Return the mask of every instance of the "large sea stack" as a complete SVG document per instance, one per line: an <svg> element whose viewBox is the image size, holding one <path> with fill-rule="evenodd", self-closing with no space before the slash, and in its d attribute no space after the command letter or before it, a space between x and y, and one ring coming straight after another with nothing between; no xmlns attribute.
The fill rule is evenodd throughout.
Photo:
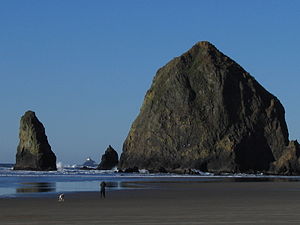
<svg viewBox="0 0 300 225"><path fill-rule="evenodd" d="M51 147L48 142L47 138L43 124L39 121L34 112L28 110L22 117L20 123L19 140L20 138L19 144L17 148L16 161L14 168L16 170L36 170L40 171L49 170L56 170L56 155L52 152Z"/></svg>
<svg viewBox="0 0 300 225"><path fill-rule="evenodd" d="M199 169L203 171L218 172L265 172L281 174L294 174L299 172L299 145L296 141L289 143L287 126L285 120L285 111L280 101L261 86L254 78L235 62L227 56L221 53L215 46L208 42L199 42L188 51L179 57L175 58L158 70L151 87L147 92L139 114L133 124L123 146L123 152L120 159L120 168L136 167L156 171L183 171L187 169Z"/></svg>

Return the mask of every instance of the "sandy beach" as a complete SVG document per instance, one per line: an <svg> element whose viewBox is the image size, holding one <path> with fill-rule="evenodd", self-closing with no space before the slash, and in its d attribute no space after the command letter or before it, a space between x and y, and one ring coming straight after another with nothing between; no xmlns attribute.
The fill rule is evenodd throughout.
<svg viewBox="0 0 300 225"><path fill-rule="evenodd" d="M88 193L66 194L64 203L59 203L55 196L44 198L13 198L0 200L0 218L1 224L24 224L29 225L38 224L106 224L151 225L158 224L162 225L171 224L193 225L204 224L300 224L300 182L231 182L201 183L195 182L167 183L152 183L146 184L152 189L114 191L108 191L106 199L100 199L99 193Z"/></svg>

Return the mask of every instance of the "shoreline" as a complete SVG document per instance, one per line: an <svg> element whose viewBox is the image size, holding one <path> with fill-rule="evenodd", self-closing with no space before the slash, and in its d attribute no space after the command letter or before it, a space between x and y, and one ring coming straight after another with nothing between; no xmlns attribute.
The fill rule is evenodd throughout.
<svg viewBox="0 0 300 225"><path fill-rule="evenodd" d="M147 184L153 188L145 189L139 189L108 191L106 199L100 199L100 192L86 192L65 194L65 202L57 202L57 196L46 198L22 198L0 199L0 220L4 225L16 224L20 225L31 224L73 224L100 224L151 225L180 224L184 225L195 224L290 224L300 224L300 182L216 182L200 183L187 181L179 183L165 182Z"/></svg>
<svg viewBox="0 0 300 225"><path fill-rule="evenodd" d="M62 193L70 195L74 195L82 193L97 193L100 189L99 185L101 181L105 181L107 184L107 192L116 192L130 190L136 190L143 189L147 190L152 189L160 189L166 185L172 185L174 186L186 183L197 185L208 183L278 183L299 182L300 186L300 176L236 176L238 175L230 176L197 176L193 175L189 176L139 176L134 176L113 177L105 176L107 177L96 177L96 179L78 181L74 182L70 181L66 181L62 182L54 180L50 181L31 180L24 183L21 183L17 186L0 187L5 189L0 191L3 192L8 189L7 194L0 194L0 199L34 198L52 198Z"/></svg>

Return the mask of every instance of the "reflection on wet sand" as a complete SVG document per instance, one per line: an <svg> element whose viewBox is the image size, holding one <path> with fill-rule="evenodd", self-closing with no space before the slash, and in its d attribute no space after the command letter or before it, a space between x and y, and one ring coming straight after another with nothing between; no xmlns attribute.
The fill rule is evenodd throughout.
<svg viewBox="0 0 300 225"><path fill-rule="evenodd" d="M18 194L26 194L47 193L55 193L55 192L59 193L63 193L77 191L97 191L99 190L101 181L97 182L94 181L90 182L22 182L17 185L19 186L11 190L14 192ZM103 180L106 182L108 190L117 190L133 188L141 188L142 184L136 184L131 182L113 181L107 181Z"/></svg>
<svg viewBox="0 0 300 225"><path fill-rule="evenodd" d="M125 180L125 181L116 180L112 181L110 177L109 178L103 177L101 179L90 181L77 181L55 182L21 182L14 188L10 191L20 194L53 193L81 192L98 191L100 190L100 183L105 180L106 186L108 191L112 190L145 189L149 189L164 188L166 184L169 189L171 187L167 184L174 183L174 184L205 183L216 183L239 182L296 182L300 182L300 177L288 177L290 178L282 177L227 177L223 176L217 177L212 176L210 177L182 177L178 178L174 177L165 177L161 178L153 177L155 178Z"/></svg>
<svg viewBox="0 0 300 225"><path fill-rule="evenodd" d="M141 188L142 186L141 184L134 182L127 181L129 182L120 181L116 182L111 181L107 182L106 183L106 187L110 188L114 190L119 189L136 188Z"/></svg>
<svg viewBox="0 0 300 225"><path fill-rule="evenodd" d="M237 178L232 178L228 181L237 182L298 182L299 180L298 176L297 178L290 177L292 178L286 177L245 177L235 177Z"/></svg>
<svg viewBox="0 0 300 225"><path fill-rule="evenodd" d="M33 182L31 183L21 183L22 187L17 188L16 191L18 193L29 193L46 192L55 192L56 190L56 188L55 183L41 182Z"/></svg>

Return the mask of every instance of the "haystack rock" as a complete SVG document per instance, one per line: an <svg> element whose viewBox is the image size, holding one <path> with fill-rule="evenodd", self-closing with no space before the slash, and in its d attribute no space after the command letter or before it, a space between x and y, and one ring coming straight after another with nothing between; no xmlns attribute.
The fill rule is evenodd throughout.
<svg viewBox="0 0 300 225"><path fill-rule="evenodd" d="M51 147L48 142L47 138L43 124L39 121L34 112L28 110L22 117L20 122L19 143L17 150L16 159L16 163L14 167L15 170L36 170L40 171L49 170L56 170L56 155L52 152Z"/></svg>
<svg viewBox="0 0 300 225"><path fill-rule="evenodd" d="M102 156L101 161L97 168L97 169L102 170L110 170L117 166L119 161L118 158L118 153L109 145L105 152Z"/></svg>
<svg viewBox="0 0 300 225"><path fill-rule="evenodd" d="M147 92L139 114L133 123L123 147L123 151L120 160L120 168L124 169L135 166L141 169L146 169L159 172L162 168L167 171L187 171L191 169L213 172L248 172L252 173L263 172L282 174L299 173L299 145L294 142L289 142L284 108L278 99L262 87L255 79L233 60L219 51L215 46L208 42L199 42L188 51L179 57L175 58L158 70L151 87Z"/></svg>

